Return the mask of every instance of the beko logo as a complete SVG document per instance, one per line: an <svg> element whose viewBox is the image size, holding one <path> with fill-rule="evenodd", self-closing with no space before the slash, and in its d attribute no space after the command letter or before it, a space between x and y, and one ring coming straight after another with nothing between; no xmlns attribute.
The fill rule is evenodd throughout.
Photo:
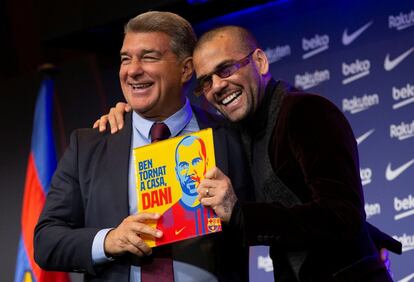
<svg viewBox="0 0 414 282"><path fill-rule="evenodd" d="M273 264L271 259L269 255L265 257L263 256L258 256L257 264L257 268L259 269L263 269L266 272L272 272L273 270Z"/></svg>
<svg viewBox="0 0 414 282"><path fill-rule="evenodd" d="M391 167L391 163L388 163L386 170L385 176L388 181L391 181L395 179L406 170L414 163L414 159L411 160L403 164L396 168L392 169Z"/></svg>
<svg viewBox="0 0 414 282"><path fill-rule="evenodd" d="M373 106L378 105L379 103L379 94L375 94L369 95L366 94L361 97L353 96L353 98L351 99L346 99L346 98L342 100L342 111L345 112L349 112L352 114L354 114L367 110Z"/></svg>
<svg viewBox="0 0 414 282"><path fill-rule="evenodd" d="M265 52L270 64L281 60L283 58L291 55L291 48L289 45L286 45L282 46L277 46L274 48L267 48L265 51Z"/></svg>
<svg viewBox="0 0 414 282"><path fill-rule="evenodd" d="M395 87L392 88L392 96L393 98L397 103L393 105L393 109L395 110L402 107L412 103L414 102L414 85L407 83L407 85L399 89Z"/></svg>
<svg viewBox="0 0 414 282"><path fill-rule="evenodd" d="M329 43L330 39L328 35L324 34L325 35L320 35L316 34L313 38L308 39L306 38L302 38L302 46L303 50L308 53L303 54L302 59L307 59L328 49L329 47Z"/></svg>
<svg viewBox="0 0 414 282"><path fill-rule="evenodd" d="M354 81L366 76L370 74L370 67L371 65L369 60L361 60L357 59L355 62L348 64L347 65L344 61L342 64L342 74L346 77L342 82L343 85L348 84Z"/></svg>
<svg viewBox="0 0 414 282"><path fill-rule="evenodd" d="M388 19L389 28L391 29L395 28L397 30L402 30L410 27L414 25L414 10L411 11L405 14L401 12L397 15L390 15Z"/></svg>
<svg viewBox="0 0 414 282"><path fill-rule="evenodd" d="M396 138L401 141L409 138L414 137L414 120L410 123L401 122L399 125L390 124L390 138Z"/></svg>
<svg viewBox="0 0 414 282"><path fill-rule="evenodd" d="M399 213L394 216L395 221L408 217L414 214L414 198L411 194L406 198L400 199L396 197L394 197L394 208L396 212L398 212Z"/></svg>
<svg viewBox="0 0 414 282"><path fill-rule="evenodd" d="M375 203L369 204L370 203L365 203L364 207L367 218L367 219L373 217L373 216L381 214L381 207L379 203Z"/></svg>
<svg viewBox="0 0 414 282"><path fill-rule="evenodd" d="M330 74L329 70L317 70L312 73L306 72L305 74L301 75L299 74L295 75L295 86L303 89L304 90L311 88L318 85L319 84L330 79Z"/></svg>
<svg viewBox="0 0 414 282"><path fill-rule="evenodd" d="M369 168L361 168L360 170L360 174L361 182L363 186L368 184L371 183L372 179L372 170Z"/></svg>
<svg viewBox="0 0 414 282"><path fill-rule="evenodd" d="M342 36L342 42L344 46L349 45L354 41L364 32L372 25L373 21L371 21L369 22L358 29L351 33L348 33L348 31L349 30L345 29Z"/></svg>
<svg viewBox="0 0 414 282"><path fill-rule="evenodd" d="M402 245L402 252L404 252L409 251L414 249L414 235L408 235L405 233L404 232L402 236L398 236L396 235L392 236L394 239L400 241Z"/></svg>

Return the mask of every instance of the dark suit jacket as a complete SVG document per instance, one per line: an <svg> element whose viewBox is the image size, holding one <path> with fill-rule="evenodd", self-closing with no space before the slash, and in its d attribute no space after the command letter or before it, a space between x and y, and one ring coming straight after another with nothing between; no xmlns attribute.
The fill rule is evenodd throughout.
<svg viewBox="0 0 414 282"><path fill-rule="evenodd" d="M108 132L102 134L92 129L77 129L71 136L70 144L59 164L51 183L45 206L35 230L35 260L41 267L47 270L84 272L87 281L128 281L131 259L127 255L99 266L92 265L91 250L94 237L100 229L117 227L129 214L128 201L128 174L131 140L131 114L127 114L125 128L113 136ZM246 281L248 277L248 248L241 249L225 232L183 241L173 245L173 258L201 267L215 274L222 281ZM212 127L214 136L216 164L236 181L240 197L245 198L250 184L243 166L245 162L238 146L237 135L219 126L215 117L194 108L200 128Z"/></svg>
<svg viewBox="0 0 414 282"><path fill-rule="evenodd" d="M251 139L250 159L256 184L259 177L266 177L263 171L269 170L278 177L287 189L297 197L301 204L286 205L283 201L268 201L265 194L261 203L248 203L240 201L235 208L231 223L241 226L247 245L270 245L270 254L274 264L276 281L390 281L369 234L365 218L363 194L359 174L359 164L357 146L351 128L343 115L333 104L323 97L304 93L293 89L281 82L277 84L272 80L268 85L265 97L252 120L249 121L247 133ZM303 261L296 262L299 268L295 275L287 259L287 253L308 253ZM269 136L268 148L261 151L257 147L265 136ZM276 189L276 187L267 187L268 179L261 179L260 191ZM271 113L275 108L279 110L276 121L271 119ZM281 98L276 106L271 102L275 94ZM268 168L261 165L267 158L270 164ZM270 124L270 130L265 128Z"/></svg>

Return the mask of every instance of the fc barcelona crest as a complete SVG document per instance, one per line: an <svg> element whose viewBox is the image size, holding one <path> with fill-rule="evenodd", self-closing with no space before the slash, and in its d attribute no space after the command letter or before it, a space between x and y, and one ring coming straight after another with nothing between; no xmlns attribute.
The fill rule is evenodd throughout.
<svg viewBox="0 0 414 282"><path fill-rule="evenodd" d="M214 232L219 231L219 226L220 228L221 224L220 218L209 218L208 220L207 227L210 232Z"/></svg>

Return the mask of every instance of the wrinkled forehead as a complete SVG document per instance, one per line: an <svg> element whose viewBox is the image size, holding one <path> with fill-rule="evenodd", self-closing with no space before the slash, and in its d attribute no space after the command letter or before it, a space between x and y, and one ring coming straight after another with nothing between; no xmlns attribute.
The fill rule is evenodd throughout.
<svg viewBox="0 0 414 282"><path fill-rule="evenodd" d="M227 61L236 60L243 54L239 47L240 46L237 41L237 37L227 33L223 33L215 36L211 39L199 46L195 51L193 55L193 60L196 76L199 77L207 74L213 71L221 64Z"/></svg>
<svg viewBox="0 0 414 282"><path fill-rule="evenodd" d="M171 50L171 40L170 36L165 33L161 32L127 32L124 36L123 44L121 48L121 52L125 52L131 50L155 50L163 53L167 51Z"/></svg>

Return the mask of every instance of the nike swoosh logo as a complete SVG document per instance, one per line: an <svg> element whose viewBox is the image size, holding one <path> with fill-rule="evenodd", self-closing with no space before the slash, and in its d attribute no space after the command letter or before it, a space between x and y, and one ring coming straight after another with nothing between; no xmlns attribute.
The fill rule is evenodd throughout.
<svg viewBox="0 0 414 282"><path fill-rule="evenodd" d="M352 33L348 35L348 31L349 30L345 29L342 36L342 41L343 45L349 45L356 39L366 30L372 25L373 21L371 21L366 24Z"/></svg>
<svg viewBox="0 0 414 282"><path fill-rule="evenodd" d="M176 236L180 234L186 227L184 225L184 227L178 230L175 230L175 234Z"/></svg>
<svg viewBox="0 0 414 282"><path fill-rule="evenodd" d="M386 179L389 181L391 181L398 177L401 174L413 164L414 164L414 159L413 159L409 161L395 169L391 169L391 163L388 163L386 170Z"/></svg>
<svg viewBox="0 0 414 282"><path fill-rule="evenodd" d="M392 60L389 58L389 54L386 55L384 63L384 68L386 71L390 71L393 69L409 56L414 50L414 47L411 48L400 55L396 58Z"/></svg>
<svg viewBox="0 0 414 282"><path fill-rule="evenodd" d="M357 138L356 139L358 145L360 144L370 136L375 130L376 129L372 129L370 130L359 137Z"/></svg>
<svg viewBox="0 0 414 282"><path fill-rule="evenodd" d="M399 282L408 282L414 278L414 273L411 274L405 277L400 280L397 281Z"/></svg>

